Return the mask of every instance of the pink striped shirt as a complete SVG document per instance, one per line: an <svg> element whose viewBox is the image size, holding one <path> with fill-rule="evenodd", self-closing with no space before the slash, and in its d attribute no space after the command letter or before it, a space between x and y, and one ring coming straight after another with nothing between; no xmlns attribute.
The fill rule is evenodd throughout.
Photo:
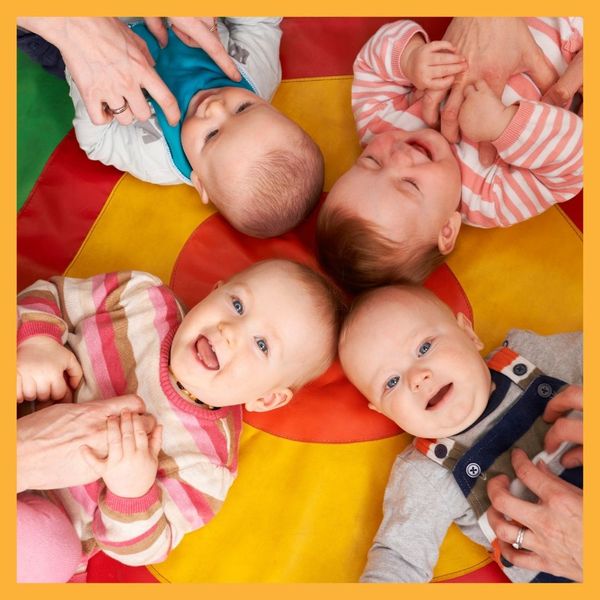
<svg viewBox="0 0 600 600"><path fill-rule="evenodd" d="M461 169L462 182L461 211L464 223L481 227L506 227L540 214L553 204L570 199L583 188L583 127L581 118L569 111L539 102L541 94L526 73L512 76L503 93L504 105L519 103L519 109L504 133L494 143L499 155L492 167L484 167L479 161L476 144L464 138L452 147ZM426 32L417 24L407 19L382 26L361 50L354 63L354 78L352 88L352 105L361 143L366 145L374 135L392 129L412 131L428 127L422 119L422 101L413 99L415 89L400 68L400 57L411 38L419 32L429 41ZM531 33L558 74L562 74L573 57L583 46L581 18L528 18L527 22Z"/></svg>
<svg viewBox="0 0 600 600"><path fill-rule="evenodd" d="M219 509L236 475L238 446L241 427L241 407L234 406L211 411L183 399L173 387L168 374L169 353L173 336L183 317L184 311L172 292L157 277L141 272L121 272L80 279L57 277L35 283L18 295L19 342L33 335L48 335L69 346L83 367L84 377L76 393L77 402L136 392L145 401L147 409L163 426L163 439L156 482L142 498L122 498L110 492L101 480L92 484L48 492L49 497L64 507L82 540L83 568L88 558L100 549L117 560L130 565L142 565L163 561L171 549L179 543L185 533L204 526Z"/></svg>

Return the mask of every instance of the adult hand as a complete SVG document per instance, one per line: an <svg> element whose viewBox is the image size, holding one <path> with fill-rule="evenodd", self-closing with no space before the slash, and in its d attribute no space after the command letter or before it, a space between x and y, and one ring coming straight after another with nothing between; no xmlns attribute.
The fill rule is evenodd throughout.
<svg viewBox="0 0 600 600"><path fill-rule="evenodd" d="M226 74L229 78L235 81L241 81L241 76L234 62L227 52L220 40L216 26L216 17L168 17L172 30L183 42L189 46L202 48ZM146 17L143 21L162 47L166 47L168 40L168 33L164 21L159 17Z"/></svg>
<svg viewBox="0 0 600 600"><path fill-rule="evenodd" d="M566 441L578 444L562 456L561 463L566 469L583 465L583 421L579 419L569 418L565 415L571 410L583 411L583 387L576 385L570 385L550 400L546 406L543 416L545 421L553 424L546 434L545 439L545 450L550 453L555 451L562 442Z"/></svg>
<svg viewBox="0 0 600 600"><path fill-rule="evenodd" d="M481 79L485 80L496 95L501 98L504 87L511 75L527 71L543 94L556 79L556 73L531 35L525 21L521 18L463 18L453 18L443 38L451 42L456 52L467 59L468 69L464 72L457 75L441 114L440 131L452 143L456 143L459 139L458 115L464 99L464 90L467 85ZM436 126L440 116L439 107L447 92L427 90L423 99L423 118L431 126ZM483 164L489 166L497 153L490 143L481 143L480 148L480 159Z"/></svg>
<svg viewBox="0 0 600 600"><path fill-rule="evenodd" d="M583 50L580 50L575 56L563 74L548 90L542 98L542 101L557 106L568 109L570 106L574 95L583 87Z"/></svg>
<svg viewBox="0 0 600 600"><path fill-rule="evenodd" d="M517 476L540 500L535 504L512 496L509 490L509 479L503 475L491 479L486 487L492 504L488 513L489 522L500 542L502 556L515 566L536 571L541 571L582 582L582 534L583 500L582 491L554 475L540 463L535 466L521 449L514 449L512 456L512 463ZM521 549L517 550L511 544L516 541L520 524L525 528ZM504 515L513 520L508 522Z"/></svg>
<svg viewBox="0 0 600 600"><path fill-rule="evenodd" d="M134 117L140 120L149 119L151 112L142 90L146 90L162 108L169 122L174 125L180 119L180 111L175 98L153 68L155 64L144 41L119 20L111 17L28 17L16 19L19 25L37 33L59 48L67 67L78 87L92 122L98 125L110 122L114 115L105 107L115 110L127 105L126 110L114 116L122 125L131 123Z"/></svg>
<svg viewBox="0 0 600 600"><path fill-rule="evenodd" d="M106 400L92 401L80 404L56 404L21 418L17 420L17 492L29 489L39 490L60 488L90 483L98 478L85 461L81 447L85 445L93 448L98 457L107 456L107 420L110 415L118 415L125 410L135 413L144 413L145 407L143 400L135 395L126 395ZM144 429L150 434L157 423L152 415L144 415L142 421Z"/></svg>

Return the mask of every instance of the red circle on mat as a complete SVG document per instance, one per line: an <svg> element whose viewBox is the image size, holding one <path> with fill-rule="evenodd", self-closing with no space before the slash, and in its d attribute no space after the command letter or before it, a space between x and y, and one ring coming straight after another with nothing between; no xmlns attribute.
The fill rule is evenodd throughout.
<svg viewBox="0 0 600 600"><path fill-rule="evenodd" d="M398 434L402 431L390 420L367 407L367 401L345 377L337 360L325 374L302 389L287 406L270 412L262 413L244 412L244 421L256 428L287 439L306 442L345 443L380 439ZM217 213L198 226L181 249L172 274L171 286L188 307L192 307L210 292L217 281L224 280L253 263L268 258L290 258L318 269L314 251L314 233L317 213L316 209L308 221L286 235L267 240L251 238L236 231ZM425 284L456 312L461 311L471 318L472 310L464 292L451 270L444 265L433 273Z"/></svg>

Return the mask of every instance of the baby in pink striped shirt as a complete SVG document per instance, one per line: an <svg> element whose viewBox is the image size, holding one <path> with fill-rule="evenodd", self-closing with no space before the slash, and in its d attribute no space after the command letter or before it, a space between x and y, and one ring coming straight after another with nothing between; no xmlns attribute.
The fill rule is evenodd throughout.
<svg viewBox="0 0 600 600"><path fill-rule="evenodd" d="M437 131L426 126L422 116L421 90L449 88L457 75L468 67L449 41L429 42L426 32L415 22L405 20L383 25L365 45L354 63L352 104L359 137L365 148L355 163L332 187L319 216L317 231L318 255L322 264L345 288L355 291L393 282L421 283L453 249L462 223L482 227L505 227L535 216L554 204L570 199L582 189L582 121L576 114L541 102L541 93L526 73L511 77L500 100L483 80L467 87L459 118L462 140L452 145ZM526 19L531 34L560 75L583 45L580 19L562 18L536 19ZM499 154L491 166L481 165L478 155L478 142L491 142Z"/></svg>
<svg viewBox="0 0 600 600"><path fill-rule="evenodd" d="M107 421L108 452L86 447L72 461L85 460L89 466L89 479L63 489L22 497L38 503L41 495L61 508L77 532L72 565L49 565L37 579L24 572L40 565L20 564L21 581L54 581L52 573L84 573L88 559L100 550L126 565L145 565L164 560L185 534L207 524L220 508L237 473L239 436L242 422L242 406L251 411L268 411L286 405L300 387L323 372L335 357L342 308L334 290L324 278L306 266L286 259L260 261L223 282L187 313L170 289L151 274L133 271L104 274L85 279L58 277L34 283L18 295L17 400L60 400L72 394L76 403L137 393L160 425L148 437L139 416L128 412ZM19 530L19 542L53 546L53 540L43 540L44 514L39 522L29 517L27 530Z"/></svg>

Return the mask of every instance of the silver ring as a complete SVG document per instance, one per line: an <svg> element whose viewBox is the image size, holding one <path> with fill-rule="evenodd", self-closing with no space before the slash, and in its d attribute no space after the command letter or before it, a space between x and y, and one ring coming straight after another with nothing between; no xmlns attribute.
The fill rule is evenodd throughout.
<svg viewBox="0 0 600 600"><path fill-rule="evenodd" d="M109 112L114 115L116 115L120 114L124 112L128 109L129 105L126 99L124 103L122 106L115 109L108 107Z"/></svg>
<svg viewBox="0 0 600 600"><path fill-rule="evenodd" d="M521 549L523 544L524 536L526 529L525 527L520 527L518 532L517 535L515 542L512 543L512 547L516 550L520 550Z"/></svg>
<svg viewBox="0 0 600 600"><path fill-rule="evenodd" d="M214 33L217 29L217 18L215 17L213 17L213 25L209 28L209 32L212 33Z"/></svg>

